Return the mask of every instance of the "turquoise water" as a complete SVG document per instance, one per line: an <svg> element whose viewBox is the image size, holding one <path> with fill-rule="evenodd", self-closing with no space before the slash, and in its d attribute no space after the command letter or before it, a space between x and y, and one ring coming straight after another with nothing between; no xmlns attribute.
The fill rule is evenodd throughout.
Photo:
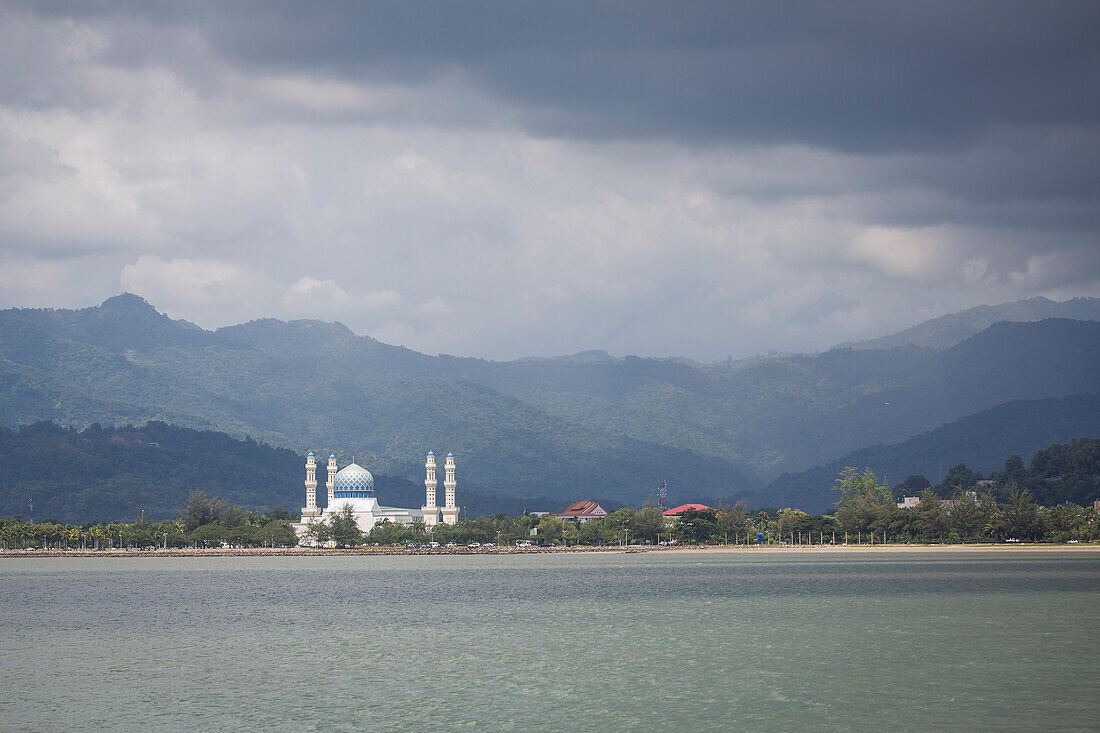
<svg viewBox="0 0 1100 733"><path fill-rule="evenodd" d="M1096 729L1100 713L1100 553L943 554L753 555L745 553L529 556L242 558L0 559L0 727L4 730L605 730L947 730Z"/></svg>

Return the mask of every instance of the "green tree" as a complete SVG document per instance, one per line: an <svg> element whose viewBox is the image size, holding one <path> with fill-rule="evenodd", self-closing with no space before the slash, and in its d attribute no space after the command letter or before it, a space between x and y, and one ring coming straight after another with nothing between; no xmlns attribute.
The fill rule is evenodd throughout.
<svg viewBox="0 0 1100 733"><path fill-rule="evenodd" d="M392 522L388 519L383 519L382 521L375 524L366 539L370 542L383 545L398 544L408 538L411 534L402 524Z"/></svg>
<svg viewBox="0 0 1100 733"><path fill-rule="evenodd" d="M551 542L560 541L563 535L563 523L561 519L550 515L541 518L538 524L538 531L537 536L539 541L547 541Z"/></svg>
<svg viewBox="0 0 1100 733"><path fill-rule="evenodd" d="M1025 489L1021 490L1016 484L1009 484L1007 501L1001 508L1002 530L1007 537L1028 540L1037 539L1043 533L1043 521L1039 514L1037 506L1034 502L1031 492Z"/></svg>
<svg viewBox="0 0 1100 733"><path fill-rule="evenodd" d="M856 467L846 467L841 473L833 489L841 492L841 497L838 501L837 506L858 501L864 501L874 503L890 503L893 499L888 486L885 481L881 482L870 468L866 468L861 472Z"/></svg>
<svg viewBox="0 0 1100 733"><path fill-rule="evenodd" d="M220 546L223 541L226 541L226 529L220 525L215 523L208 523L195 528L189 532L188 536L193 544L201 546Z"/></svg>
<svg viewBox="0 0 1100 733"><path fill-rule="evenodd" d="M738 504L722 512L717 515L715 531L716 535L720 535L723 542L732 542L740 536L746 534L747 512L744 506Z"/></svg>
<svg viewBox="0 0 1100 733"><path fill-rule="evenodd" d="M199 490L193 490L189 496L188 501L181 518L184 524L185 529L189 532L198 527L216 522L224 507L222 500L208 497L205 493Z"/></svg>
<svg viewBox="0 0 1100 733"><path fill-rule="evenodd" d="M973 492L960 489L953 494L953 501L948 511L950 529L961 541L972 542L981 538L982 528L986 521L987 510L977 501Z"/></svg>
<svg viewBox="0 0 1100 733"><path fill-rule="evenodd" d="M881 531L883 522L887 520L896 506L889 488L885 481L880 481L869 467L861 471L854 467L847 467L842 471L834 489L841 492L841 498L836 502L837 508L836 517L842 529L850 533L854 532Z"/></svg>
<svg viewBox="0 0 1100 733"><path fill-rule="evenodd" d="M287 522L278 520L268 522L260 527L257 536L263 544L271 547L280 546L292 546L298 544L298 539L295 533L289 526Z"/></svg>
<svg viewBox="0 0 1100 733"><path fill-rule="evenodd" d="M1019 455L1014 454L1005 459L1003 471L1008 482L1020 482L1024 480L1026 471L1022 460Z"/></svg>
<svg viewBox="0 0 1100 733"><path fill-rule="evenodd" d="M346 504L330 517L328 521L317 521L310 525L308 535L315 542L323 545L330 542L339 547L347 547L360 543L363 539L363 535L356 522L353 509L350 504Z"/></svg>
<svg viewBox="0 0 1100 733"><path fill-rule="evenodd" d="M688 542L703 542L713 539L717 530L717 512L713 509L706 509L702 510L688 509L679 515L673 529L674 533L681 539Z"/></svg>
<svg viewBox="0 0 1100 733"><path fill-rule="evenodd" d="M963 462L952 466L947 473L940 485L945 494L950 493L959 488L973 490L983 475L979 472L971 471Z"/></svg>
<svg viewBox="0 0 1100 733"><path fill-rule="evenodd" d="M220 524L228 529L235 529L240 528L249 522L249 512L240 506L235 506L231 505L224 508L217 520Z"/></svg>
<svg viewBox="0 0 1100 733"><path fill-rule="evenodd" d="M908 510L912 519L916 535L925 541L942 541L947 538L949 521L948 515L935 491L931 488L927 488L921 493L919 505Z"/></svg>
<svg viewBox="0 0 1100 733"><path fill-rule="evenodd" d="M791 533L797 531L796 527L807 514L800 510L789 508L783 508L777 515L777 529L781 540L787 540L791 538Z"/></svg>
<svg viewBox="0 0 1100 733"><path fill-rule="evenodd" d="M665 532L665 519L659 506L647 506L635 513L633 520L632 533L634 537L647 542L656 543L658 534Z"/></svg>
<svg viewBox="0 0 1100 733"><path fill-rule="evenodd" d="M910 475L902 482L894 486L892 490L892 496L896 502L900 502L904 496L919 496L922 491L931 486L930 481L922 475Z"/></svg>

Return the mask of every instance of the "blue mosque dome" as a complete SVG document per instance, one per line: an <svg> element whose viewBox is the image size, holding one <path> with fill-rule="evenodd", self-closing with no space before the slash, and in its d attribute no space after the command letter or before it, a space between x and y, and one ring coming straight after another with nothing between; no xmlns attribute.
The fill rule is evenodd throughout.
<svg viewBox="0 0 1100 733"><path fill-rule="evenodd" d="M314 457L314 454L311 450L306 457Z"/></svg>
<svg viewBox="0 0 1100 733"><path fill-rule="evenodd" d="M357 464L353 463L335 473L334 492L353 491L365 491L374 492L374 481L371 473ZM336 497L340 497L339 492Z"/></svg>

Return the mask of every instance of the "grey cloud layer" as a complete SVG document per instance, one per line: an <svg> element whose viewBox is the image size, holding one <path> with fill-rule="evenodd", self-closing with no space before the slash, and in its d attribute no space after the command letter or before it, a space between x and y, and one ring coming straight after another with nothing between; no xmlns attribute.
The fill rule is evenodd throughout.
<svg viewBox="0 0 1100 733"><path fill-rule="evenodd" d="M108 60L124 65L146 64L169 51L181 56L199 50L191 41L200 37L219 58L252 72L306 72L347 79L414 85L454 72L508 100L525 104L524 120L539 132L567 136L622 137L652 135L672 138L805 143L849 150L875 150L964 144L971 137L999 127L1046 125L1094 127L1100 111L1100 100L1091 87L1100 73L1100 6L1091 2L1010 3L1002 2L849 3L828 5L761 3L518 3L506 0L492 3L421 2L331 3L291 2L71 5L65 11L107 24L145 25L148 31L113 42ZM159 36L166 27L172 39L166 43Z"/></svg>
<svg viewBox="0 0 1100 733"><path fill-rule="evenodd" d="M213 325L264 315L325 317L416 348L502 357L593 348L710 358L776 348L810 349L882 332L951 309L1022 296L1096 294L1100 288L1100 94L1100 7L1093 3L914 3L904 7L699 3L29 3L0 9L0 139L0 292L5 304L81 305L127 286L175 314Z"/></svg>

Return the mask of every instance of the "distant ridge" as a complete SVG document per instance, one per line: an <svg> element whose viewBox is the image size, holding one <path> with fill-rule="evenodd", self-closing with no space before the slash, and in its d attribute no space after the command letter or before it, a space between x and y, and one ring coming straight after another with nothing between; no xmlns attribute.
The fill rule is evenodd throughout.
<svg viewBox="0 0 1100 733"><path fill-rule="evenodd" d="M928 431L897 444L869 446L807 471L782 475L765 488L742 499L756 506L795 506L806 511L819 512L828 510L836 500L836 492L832 491L836 478L844 467L871 468L894 485L913 473L923 475L936 484L953 464L966 463L969 468L986 472L1000 468L1006 458L1015 453L1027 461L1034 453L1055 443L1067 443L1075 438L1100 437L1100 393L1068 396L1064 398L1009 402Z"/></svg>
<svg viewBox="0 0 1100 733"><path fill-rule="evenodd" d="M930 320L898 332L875 339L839 346L857 349L887 349L912 345L937 350L949 348L1001 321L1030 322L1051 318L1062 318L1078 320L1100 320L1100 298L1077 298L1061 302L1051 300L1044 297L1035 297L1014 302L995 305L982 305Z"/></svg>
<svg viewBox="0 0 1100 733"><path fill-rule="evenodd" d="M574 354L551 357L540 357L532 356L519 358L515 361L522 362L555 361L559 362L576 363L586 363L609 362L616 361L617 359L604 350L586 350Z"/></svg>

